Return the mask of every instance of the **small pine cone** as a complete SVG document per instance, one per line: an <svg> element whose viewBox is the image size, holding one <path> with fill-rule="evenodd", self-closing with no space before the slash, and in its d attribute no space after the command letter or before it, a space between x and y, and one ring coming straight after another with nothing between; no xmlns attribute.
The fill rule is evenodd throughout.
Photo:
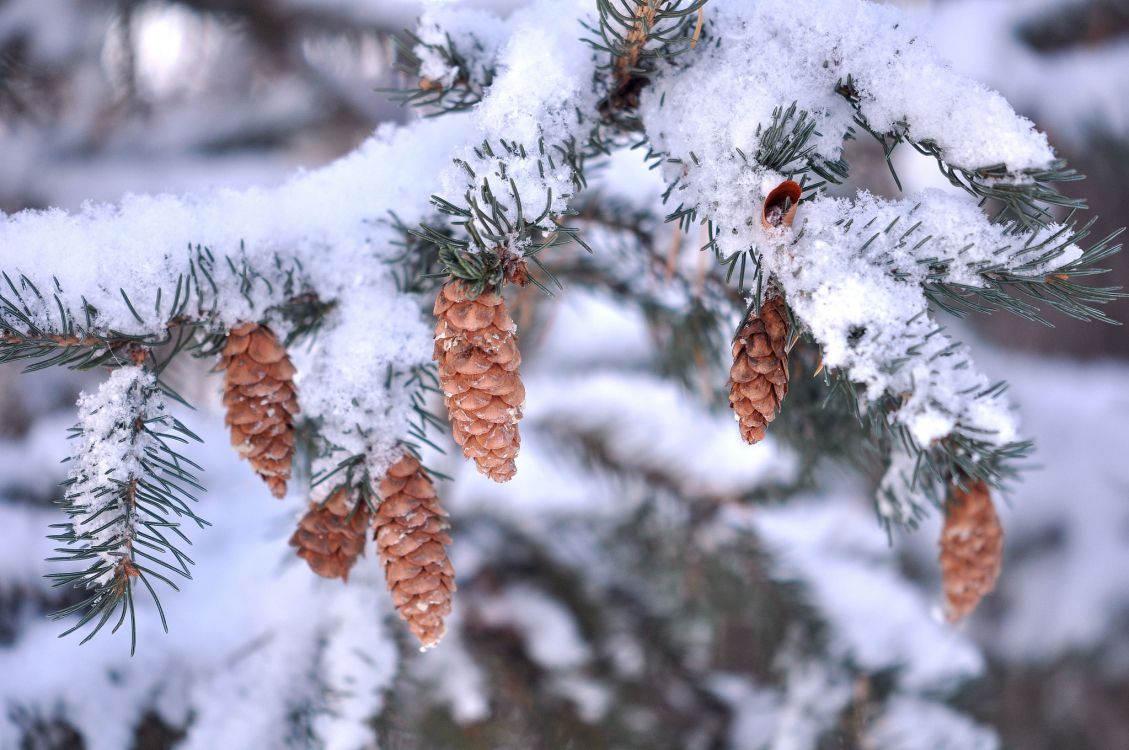
<svg viewBox="0 0 1129 750"><path fill-rule="evenodd" d="M788 327L785 304L781 296L767 298L762 305L759 317L751 317L741 330L733 346L733 363L730 373L730 404L736 413L743 439L751 445L763 440L767 426L776 418L788 389L788 356L786 350Z"/></svg>
<svg viewBox="0 0 1129 750"><path fill-rule="evenodd" d="M982 480L970 483L967 491L954 484L951 488L946 517L940 540L940 559L946 618L951 622L958 621L973 611L981 599L993 589L1001 569L1003 546L1003 532L986 483Z"/></svg>
<svg viewBox="0 0 1129 750"><path fill-rule="evenodd" d="M518 370L521 360L515 333L516 327L501 296L492 292L470 299L462 281L452 281L445 285L437 297L434 309L437 319L434 354L455 441L462 447L464 456L474 459L480 472L498 482L509 481L516 473L515 459L520 445L519 423L526 394Z"/></svg>
<svg viewBox="0 0 1129 750"><path fill-rule="evenodd" d="M285 495L294 449L294 418L299 409L293 378L295 371L284 347L267 327L248 322L231 329L222 353L219 368L225 370L223 402L226 408L225 422L231 431L231 444L267 483L273 495L280 498Z"/></svg>
<svg viewBox="0 0 1129 750"><path fill-rule="evenodd" d="M451 612L451 598L455 590L454 573L445 546L451 544L445 512L441 507L430 478L415 457L406 455L389 469L379 488L382 499L374 518L375 540L385 568L386 581L396 608L423 647L428 648L438 643L445 631L444 618Z"/></svg>
<svg viewBox="0 0 1129 750"><path fill-rule="evenodd" d="M311 570L323 577L347 580L348 573L358 557L362 555L369 523L369 507L346 488L342 487L331 494L324 504L311 503L309 509L301 519L289 543L297 549L296 555L306 560Z"/></svg>

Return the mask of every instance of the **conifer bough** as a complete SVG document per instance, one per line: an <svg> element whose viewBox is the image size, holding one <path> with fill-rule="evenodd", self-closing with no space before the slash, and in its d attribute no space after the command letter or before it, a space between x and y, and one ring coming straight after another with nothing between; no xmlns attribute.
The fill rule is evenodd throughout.
<svg viewBox="0 0 1129 750"><path fill-rule="evenodd" d="M883 523L914 523L959 484L981 500L1013 476L1031 445L1020 437L1002 386L976 370L966 348L937 323L938 308L960 314L1001 310L1038 321L1046 305L1084 320L1109 320L1100 305L1123 296L1119 288L1086 283L1118 246L1115 234L1090 241L1090 223L1052 216L1055 207L1081 211L1083 202L1058 190L1078 177L1000 96L950 70L892 7L854 0L594 0L581 40L550 0L538 0L493 24L459 7L428 15L407 47L412 92L401 98L437 116L382 130L352 156L272 190L218 192L191 199L132 198L115 207L89 205L78 213L34 212L1 218L0 361L27 360L31 367L142 368L145 399L129 402L135 413L162 398L182 400L160 377L170 361L183 354L220 357L231 442L280 497L291 475L298 404L286 343L306 336L314 349L302 382L303 425L311 431L313 476L354 460L364 465L366 499L387 483L372 512L395 601L423 642L435 642L454 586L445 553L446 529L426 473L400 456L430 444L430 397L442 392L456 441L483 473L500 482L514 476L524 395L515 327L499 292L532 265L529 282L549 288L554 254L567 244L588 249L609 269L642 257L664 217L703 242L720 266L675 285L695 292L656 306L646 274L623 274L602 286L651 314L696 315L693 330L728 340L727 320L747 323L732 351L731 393L746 439L759 439L786 393L788 341L819 349L826 392L805 394L887 467L876 502ZM106 512L103 494L129 504L128 487L83 476L67 494L66 561L98 561L60 578L94 594L70 613L99 620L158 572L131 558L141 574L106 579L110 540L91 542L85 516ZM959 193L925 191L893 201L864 192L837 198L825 189L849 174L843 144L863 132L881 144L888 162L906 145L932 159ZM93 406L83 410L83 435L95 443L131 435L159 440L135 467L139 502L154 496L193 520L181 494L196 486L187 458L165 450L166 432L133 428L125 409L111 431L101 431ZM589 189L590 165L612 155L640 155L664 181L661 207L633 188L605 196ZM624 253L582 239L566 220L591 197L632 205ZM327 541L341 530L337 514L305 529L341 559L323 569L337 573L357 545ZM981 592L996 573L979 551L964 568L967 591ZM156 527L152 541L183 575L182 538ZM134 346L156 353L141 364L122 362L118 353ZM967 523L994 523L983 504ZM166 470L177 483L141 485ZM111 271L122 266L135 271L114 285ZM952 594L952 610L965 612L967 596ZM811 424L781 434L820 435ZM100 445L85 445L78 459L99 455ZM954 536L945 559L963 556ZM721 345L701 362L724 360ZM434 336L424 313L434 303Z"/></svg>

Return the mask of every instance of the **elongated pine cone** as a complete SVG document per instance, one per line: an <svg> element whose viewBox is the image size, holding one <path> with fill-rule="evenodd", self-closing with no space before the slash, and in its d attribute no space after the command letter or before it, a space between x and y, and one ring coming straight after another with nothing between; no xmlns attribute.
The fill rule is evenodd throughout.
<svg viewBox="0 0 1129 750"><path fill-rule="evenodd" d="M451 612L451 597L455 590L454 573L445 548L451 543L445 513L440 505L430 477L414 457L407 454L389 469L379 488L382 499L374 518L375 537L394 605L424 648L436 645L445 632L444 618Z"/></svg>
<svg viewBox="0 0 1129 750"><path fill-rule="evenodd" d="M516 327L501 296L490 291L471 300L462 281L451 281L444 286L437 297L434 309L437 319L434 354L455 441L462 447L464 455L476 462L479 471L497 482L509 481L516 473L515 459L520 445L519 423L526 394L518 370L521 360L516 337Z"/></svg>
<svg viewBox="0 0 1129 750"><path fill-rule="evenodd" d="M225 371L223 402L226 408L225 422L231 431L231 444L266 482L274 496L280 498L285 495L294 449L294 418L299 409L293 378L295 370L283 346L268 327L249 322L231 329L222 353L219 368Z"/></svg>
<svg viewBox="0 0 1129 750"><path fill-rule="evenodd" d="M730 373L730 404L736 413L743 439L751 445L763 440L767 426L776 418L788 389L788 356L786 350L788 327L785 304L781 296L773 296L765 299L758 317L752 317L746 322L733 345L733 362Z"/></svg>
<svg viewBox="0 0 1129 750"><path fill-rule="evenodd" d="M306 560L311 570L323 577L347 580L349 571L363 551L367 535L370 517L368 506L346 487L342 487L331 494L324 504L312 503L300 521L289 543L297 549L296 554Z"/></svg>
<svg viewBox="0 0 1129 750"><path fill-rule="evenodd" d="M955 485L951 488L945 521L940 540L940 559L946 618L951 622L958 621L973 611L983 597L993 590L1001 569L1003 549L1003 532L986 483L978 481L970 483L967 491Z"/></svg>

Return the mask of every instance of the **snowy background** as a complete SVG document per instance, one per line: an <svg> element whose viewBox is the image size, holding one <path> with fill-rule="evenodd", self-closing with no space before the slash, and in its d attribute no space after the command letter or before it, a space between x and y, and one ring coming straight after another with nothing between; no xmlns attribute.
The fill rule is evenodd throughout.
<svg viewBox="0 0 1129 750"><path fill-rule="evenodd" d="M981 368L1009 381L1024 432L1038 441L1033 469L1016 483L1001 511L1008 551L998 591L959 628L941 623L936 565L937 520L888 540L875 519L868 481L834 466L819 467L818 490L788 493L799 459L776 441L743 447L728 412L707 409L689 385L662 376L665 347L639 312L599 292L574 287L550 303L528 295L515 302L530 394L518 478L499 488L454 458L438 459L455 481L440 486L457 531L453 556L461 588L450 636L424 656L405 649L375 565L359 565L348 586L315 579L285 544L306 499L295 493L279 504L226 445L215 377L188 361L169 377L198 408L183 419L205 440L192 456L207 469L201 514L215 525L191 548L198 567L184 593L165 597L171 633L145 618L134 658L122 638L100 637L81 647L43 616L61 602L47 584L48 526L61 520L54 505L78 393L98 380L65 372L22 374L14 364L0 367L0 748L128 748L367 747L659 747L1106 750L1129 747L1129 340L1121 327L1063 322L1053 331L997 314L967 332ZM272 185L351 151L380 123L412 117L373 88L396 85L389 34L413 23L419 7L397 0L110 2L0 0L0 209L78 208L87 200L119 201L124 194ZM1106 228L1129 224L1129 3L1121 1L906 0L955 68L993 87L1049 135L1053 146L1090 179L1069 190L1088 199ZM798 587L825 622L818 652L763 633L775 618L776 584ZM857 744L818 744L864 693L884 691L878 676L898 673ZM731 550L762 563L729 595L716 565ZM860 153L854 179L893 196L885 165ZM934 165L905 155L899 169L907 188L938 184ZM1113 258L1118 284L1129 282L1126 259ZM779 653L755 654L757 643L782 643ZM642 195L662 188L632 175ZM477 5L505 9L519 3L495 0ZM1129 320L1123 302L1109 314Z"/></svg>

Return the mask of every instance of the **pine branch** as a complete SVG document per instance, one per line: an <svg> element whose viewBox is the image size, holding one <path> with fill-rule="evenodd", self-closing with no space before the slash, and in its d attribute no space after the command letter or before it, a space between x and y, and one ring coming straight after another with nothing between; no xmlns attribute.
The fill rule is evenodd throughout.
<svg viewBox="0 0 1129 750"><path fill-rule="evenodd" d="M781 178L799 182L806 200L819 193L830 184L841 184L849 175L849 164L841 158L830 160L819 153L811 142L813 138L820 135L814 119L794 102L787 107L774 108L771 121L767 126L758 125L756 132L758 147L751 155L736 148L730 158L756 174L768 170L780 174ZM752 290L754 299L759 300L767 287L756 245L751 245L739 251L726 254L717 241L722 230L711 215L702 211L700 204L683 202L667 214L666 221L678 223L682 231L690 233L695 224L704 223L707 228L707 242L701 249L711 251L725 272L727 282L735 279L738 290ZM699 167L700 163L693 151L689 153L692 164L686 164L682 159L649 149L645 158L654 163L684 164L687 168L680 171L667 185L663 198L664 203L688 187L693 179L692 167Z"/></svg>
<svg viewBox="0 0 1129 750"><path fill-rule="evenodd" d="M206 357L223 345L224 325L218 320L223 290L234 289L252 308L261 306L261 317L276 315L289 323L290 341L315 333L331 306L311 291L297 257L285 262L279 254L273 257L273 268L259 269L250 265L243 247L237 256L217 258L208 247L198 245L189 249L184 271L178 274L175 288L154 290L151 313L121 287L117 296L143 333L122 332L105 323L107 315L84 298L77 300L55 278L49 299L25 274L15 278L0 272L5 289L0 294L0 362L27 361L26 372L55 366L85 370L125 363L129 349L140 346L161 356L152 363L158 375L179 352L188 351ZM262 305L260 294L278 303Z"/></svg>
<svg viewBox="0 0 1129 750"><path fill-rule="evenodd" d="M136 648L135 590L140 582L152 598L166 632L167 624L154 584L158 582L177 590L171 575L189 579L192 561L180 547L191 542L180 527L187 520L202 528L208 524L188 506L197 499L194 493L202 488L194 473L201 468L178 452L172 445L200 440L167 412L161 387L152 373L137 365L116 369L95 394L84 395L79 402L79 421L71 435L77 442L61 506L70 519L52 538L62 544L52 561L80 564L75 570L49 575L55 586L70 586L90 592L84 600L53 614L55 620L78 615L78 619L63 635L91 626L83 641L88 641L117 615L111 631L116 632L129 617L132 653Z"/></svg>
<svg viewBox="0 0 1129 750"><path fill-rule="evenodd" d="M840 184L849 176L849 164L843 159L830 160L817 152L815 145L811 143L812 137L822 135L816 130L817 124L807 111L799 110L796 101L787 107L777 107L773 112L772 119L767 127L759 125L755 134L758 138L758 148L752 159L762 167L779 173L786 179L806 182L809 173L813 173L826 182L805 185L806 190L815 190L823 187L825 183ZM738 154L747 162L749 158L738 149Z"/></svg>
<svg viewBox="0 0 1129 750"><path fill-rule="evenodd" d="M359 420L348 433L359 438L362 449L357 453L355 445L347 446L332 441L324 423L314 424L314 469L310 482L310 492L322 499L342 488L362 492L374 512L378 502L376 489L387 467L383 454L375 464L373 451L383 451L388 436L375 434ZM395 453L407 451L419 460L426 446L442 455L446 452L441 444L435 441L433 429L445 434L449 429L446 420L432 410L431 403L441 392L434 362L402 371L389 368L384 374L382 385L387 390L406 394L412 417ZM428 468L429 475L448 480L447 474Z"/></svg>
<svg viewBox="0 0 1129 750"><path fill-rule="evenodd" d="M311 494L320 498L322 503L340 490L345 490L352 494L357 494L367 507L369 512L374 512L379 504L379 498L376 491L380 477L372 477L366 457L360 454L347 456L336 461L335 466L331 460L322 460L322 467L311 476L310 483ZM322 446L322 459L328 459L343 454L338 447Z"/></svg>
<svg viewBox="0 0 1129 750"><path fill-rule="evenodd" d="M1049 326L1050 322L1040 313L1039 305L1045 305L1085 322L1099 321L1115 325L1121 324L1094 306L1107 304L1127 296L1120 286L1094 286L1078 283L1078 280L1110 271L1095 265L1121 250L1121 245L1113 243L1125 229L1116 230L1088 248L1075 259L1061 265L1053 263L1086 238L1096 219L1092 219L1082 227L1061 226L1036 243L1037 235L1029 235L1012 256L992 265L985 265L975 270L982 286L960 283L945 278L951 264L924 259L920 262L930 265L930 277L923 287L931 302L961 318L969 312L989 313L997 309ZM1039 271L1049 265L1053 268L1049 271Z"/></svg>
<svg viewBox="0 0 1129 750"><path fill-rule="evenodd" d="M1015 463L1031 449L1028 443L1013 438L1001 387L974 373L962 349L929 321L927 300L956 312L1004 310L1041 320L1037 304L1045 304L1084 319L1110 320L1097 306L1122 296L1116 287L1089 287L1078 281L1103 271L1094 264L1118 250L1112 234L1085 251L1078 246L1090 228L1050 223L1047 202L1073 206L1072 200L1049 192L1048 183L1073 176L1052 169L1012 176L1015 184L996 182L1005 174L996 168L968 172L973 191L1011 201L1015 217L991 221L969 202L928 193L919 203L885 201L865 195L854 201L813 198L825 183L807 183L809 174L836 179L847 174L847 164L822 162L813 145L816 126L794 106L776 109L769 125L756 130L759 146L753 154L713 155L726 164L705 163L691 150L687 159L651 151L648 158L673 165L664 200L681 193L690 196L666 217L687 230L699 221L708 225L709 247L757 305L771 279L783 285L799 331L808 331L826 351L833 352L845 408L854 413L868 435L869 448L853 458L888 457L899 451L912 459L912 465L900 483L886 482L887 516L912 521L921 496L938 505L952 476L968 475L997 486L1015 472ZM756 204L738 195L706 195L696 181L702 172L707 185L715 184L723 165L729 177L748 168L750 184L777 175L801 180L801 221L786 237L757 231ZM869 295L866 308L850 313L859 323L826 314L828 307L851 307L837 281L848 269L857 292ZM887 138L887 154L908 135L908 129ZM944 163L953 175L966 174ZM901 322L891 328L890 316Z"/></svg>
<svg viewBox="0 0 1129 750"><path fill-rule="evenodd" d="M1056 160L1045 167L1012 171L1004 164L973 166L951 164L942 149L930 139L916 139L911 134L913 123L900 122L890 132L879 132L872 127L862 111L862 101L850 75L846 80L839 83L835 90L855 109L855 123L881 144L892 176L900 189L901 182L893 166L892 155L899 145L906 143L922 154L934 158L941 172L951 184L981 199L997 201L1001 206L1000 217L1015 221L1029 229L1040 228L1054 221L1051 207L1074 209L1087 208L1084 199L1071 198L1058 191L1057 183L1078 181L1085 178L1074 170L1066 168L1066 160Z"/></svg>
<svg viewBox="0 0 1129 750"><path fill-rule="evenodd" d="M1089 235L1094 219L1080 227L1070 220L1031 230L1016 222L992 222L978 209L961 200L927 192L917 201L878 201L868 197L850 203L836 202L850 218L836 220L836 242L874 266L886 268L897 281L920 284L929 300L944 310L962 317L970 312L989 313L1000 310L1049 325L1039 309L1043 304L1085 321L1096 320L1117 324L1097 307L1124 297L1118 286L1089 286L1079 281L1108 271L1096 265L1122 248L1114 242L1124 230L1117 230L1086 249L1080 246ZM825 204L809 204L808 213L821 209ZM797 239L802 239L805 230L802 226Z"/></svg>
<svg viewBox="0 0 1129 750"><path fill-rule="evenodd" d="M615 120L621 111L634 109L638 106L639 94L647 84L659 61L670 60L696 45L701 29L700 16L708 0L598 0L597 6L600 17L598 28L588 27L593 36L585 40L598 52L608 55L608 60L596 70L610 73L609 91L599 106L605 117Z"/></svg>
<svg viewBox="0 0 1129 750"><path fill-rule="evenodd" d="M880 462L888 463L886 474L879 488L877 503L878 517L889 533L894 523L914 528L933 510L942 508L950 485L957 476L984 481L994 488L1002 488L1022 470L1022 462L1034 448L1032 441L1014 440L1001 442L977 427L958 421L947 436L923 446L907 426L892 417L904 405L896 395L886 394L876 401L866 399L864 391L841 370L824 368L820 372L825 389L824 408L832 413L846 413L852 415L863 433L853 438L852 460L865 466ZM1007 386L1002 381L972 396L976 398L989 398L1001 395Z"/></svg>
<svg viewBox="0 0 1129 750"><path fill-rule="evenodd" d="M418 82L413 88L384 90L393 100L402 105L419 107L428 111L427 117L467 110L479 102L494 79L495 71L492 62L481 61L486 52L481 42L470 35L469 40L474 52L467 53L461 52L449 34L443 33L443 43L425 41L413 31L405 30L402 35L393 37L397 53L395 67L409 79ZM426 72L443 69L444 75L431 78Z"/></svg>
<svg viewBox="0 0 1129 750"><path fill-rule="evenodd" d="M432 196L432 203L441 215L449 217L447 226L424 225L411 233L419 240L436 246L439 261L447 276L467 282L474 296L490 291L499 291L507 283L530 281L547 293L551 293L548 285L556 283L538 256L543 250L572 242L582 242L575 228L563 226L552 212L553 196L551 187L545 187L544 206L537 214L527 214L525 207L530 205L529 196L522 196L514 179L506 177L506 160L498 159L504 188L501 194L495 192L489 177L483 177L477 191L468 190L464 195L464 205L457 205L439 196ZM585 186L581 158L571 141L564 146L547 146L543 139L539 142L538 169L543 176L546 168L556 169L559 162L571 176L573 189L579 191ZM506 158L526 160L531 157L520 144L502 143ZM531 262L547 276L545 282L526 275L525 266ZM489 143L485 142L476 151L480 158L496 156ZM478 176L464 161L463 166L473 180ZM452 230L455 226L461 229L457 237Z"/></svg>

